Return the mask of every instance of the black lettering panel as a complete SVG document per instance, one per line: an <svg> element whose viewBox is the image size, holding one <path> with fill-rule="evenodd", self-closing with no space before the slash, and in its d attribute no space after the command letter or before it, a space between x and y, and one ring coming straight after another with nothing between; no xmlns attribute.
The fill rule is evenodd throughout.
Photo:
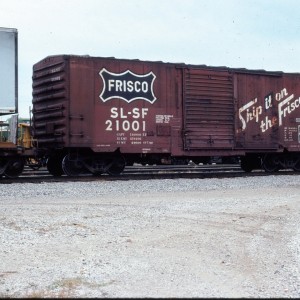
<svg viewBox="0 0 300 300"><path fill-rule="evenodd" d="M103 68L99 73L103 81L103 89L99 97L104 102L115 98L122 99L129 103L135 100L144 100L149 102L152 104L156 99L153 91L153 87L154 81L156 77L153 72L143 75L138 75L128 70L125 72L118 74L110 72Z"/></svg>

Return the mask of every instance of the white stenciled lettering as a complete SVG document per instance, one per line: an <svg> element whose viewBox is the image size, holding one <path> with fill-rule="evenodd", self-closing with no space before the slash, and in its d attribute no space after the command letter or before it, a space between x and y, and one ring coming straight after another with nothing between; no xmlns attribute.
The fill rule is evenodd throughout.
<svg viewBox="0 0 300 300"><path fill-rule="evenodd" d="M112 92L138 92L136 93L142 92L146 94L149 90L149 86L148 82L144 81L140 82L141 81L135 81L135 82L128 80L130 81L114 79L109 79L108 82L108 91Z"/></svg>
<svg viewBox="0 0 300 300"><path fill-rule="evenodd" d="M144 119L148 112L148 108L142 108L142 118Z"/></svg>
<svg viewBox="0 0 300 300"><path fill-rule="evenodd" d="M121 119L125 119L123 118L127 119L127 114L125 113L123 108L121 106L119 116ZM130 112L127 113L130 114Z"/></svg>
<svg viewBox="0 0 300 300"><path fill-rule="evenodd" d="M298 98L294 100L294 94L291 95L282 101L278 104L279 125L280 127L282 124L282 122L283 118L284 118L291 113L297 108L299 108L300 104L300 98Z"/></svg>
<svg viewBox="0 0 300 300"><path fill-rule="evenodd" d="M142 85L141 87L143 92L146 93L148 92L148 83L144 81L143 80Z"/></svg>
<svg viewBox="0 0 300 300"><path fill-rule="evenodd" d="M277 92L275 97L276 101L280 101L287 96L288 96L288 93L286 88L283 88L278 94Z"/></svg>
<svg viewBox="0 0 300 300"><path fill-rule="evenodd" d="M134 84L134 87L136 92L140 92L141 89L138 87L142 84L138 81L137 80Z"/></svg>
<svg viewBox="0 0 300 300"><path fill-rule="evenodd" d="M140 113L139 108L134 108L132 111L132 117L135 118L135 119L140 117Z"/></svg>
<svg viewBox="0 0 300 300"><path fill-rule="evenodd" d="M134 90L133 83L132 81L128 81L127 84L127 89L130 93L131 92Z"/></svg>
<svg viewBox="0 0 300 300"><path fill-rule="evenodd" d="M254 119L257 123L259 121L259 117L262 113L262 106L255 106L255 105L257 102L257 98L255 98L255 99L249 102L239 109L239 119L241 120L242 124L242 130L245 130L246 128L247 123ZM246 112L246 116L243 115L244 112Z"/></svg>
<svg viewBox="0 0 300 300"><path fill-rule="evenodd" d="M57 77L53 77L52 76L51 81L60 81L61 80L61 76L55 76Z"/></svg>
<svg viewBox="0 0 300 300"><path fill-rule="evenodd" d="M173 115L156 115L156 122L157 124L162 123L164 123L169 124L171 119L172 117L173 119Z"/></svg>
<svg viewBox="0 0 300 300"><path fill-rule="evenodd" d="M267 95L269 96L265 97L265 108L266 110L270 108L271 106L272 108L272 96L271 95Z"/></svg>
<svg viewBox="0 0 300 300"><path fill-rule="evenodd" d="M107 125L106 130L107 131L112 131L113 130L112 127L112 121L110 120L106 120L105 125Z"/></svg>
<svg viewBox="0 0 300 300"><path fill-rule="evenodd" d="M121 80L115 80L115 90L118 91L122 91L122 87L123 85Z"/></svg>
<svg viewBox="0 0 300 300"><path fill-rule="evenodd" d="M112 107L111 110L111 118L117 118L118 116L118 108L116 107Z"/></svg>
<svg viewBox="0 0 300 300"><path fill-rule="evenodd" d="M268 116L266 116L262 121L261 119L261 123L260 127L262 132L264 132L268 130L268 129L272 127L276 124L277 124L277 119L278 118L274 117L271 119L270 120Z"/></svg>
<svg viewBox="0 0 300 300"><path fill-rule="evenodd" d="M156 75L151 71L146 74L136 74L130 70L120 73L114 73L107 70L104 68L98 73L101 77L103 82L101 94L99 95L100 99L104 102L116 99L125 101L129 103L133 101L138 100L146 101L153 104L157 99L154 93L154 83L156 79Z"/></svg>
<svg viewBox="0 0 300 300"><path fill-rule="evenodd" d="M114 86L115 80L110 79L109 81L108 79L108 90L111 91L112 90Z"/></svg>
<svg viewBox="0 0 300 300"><path fill-rule="evenodd" d="M148 113L148 108L138 108L136 107L131 110L127 111L125 108L121 107L120 108L116 107L112 107L110 110L110 119L105 121L106 129L108 131L131 131L135 132L140 131L146 131L146 122L145 118Z"/></svg>
<svg viewBox="0 0 300 300"><path fill-rule="evenodd" d="M115 132L124 131L126 132L131 131L135 132L140 131L146 131L146 122L145 120L141 121L133 120L135 121L126 120L122 120L116 119L118 120L107 120L105 121L106 127L105 131L117 131Z"/></svg>
<svg viewBox="0 0 300 300"><path fill-rule="evenodd" d="M271 128L276 125L280 127L283 125L283 120L293 112L300 108L300 97L296 98L294 94L290 95L285 87L281 91L274 94L272 92L264 97L264 111L262 106L255 106L259 99L255 98L243 106L239 110L239 118L242 124L242 130L245 130L247 126L247 123L253 120L260 123L260 128L261 132L265 132ZM274 115L274 109L269 109L272 108L274 103L272 103L273 99L273 94L275 99L278 103L278 114ZM270 112L268 115L268 109Z"/></svg>

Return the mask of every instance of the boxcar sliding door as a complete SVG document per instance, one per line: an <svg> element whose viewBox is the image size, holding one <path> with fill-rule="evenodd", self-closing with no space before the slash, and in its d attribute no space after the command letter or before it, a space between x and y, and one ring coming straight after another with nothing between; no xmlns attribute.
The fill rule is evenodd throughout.
<svg viewBox="0 0 300 300"><path fill-rule="evenodd" d="M228 71L216 71L204 69L184 69L183 80L183 93L184 99L183 103L184 119L184 146L185 150L222 149L234 148L234 111L233 88L233 77Z"/></svg>

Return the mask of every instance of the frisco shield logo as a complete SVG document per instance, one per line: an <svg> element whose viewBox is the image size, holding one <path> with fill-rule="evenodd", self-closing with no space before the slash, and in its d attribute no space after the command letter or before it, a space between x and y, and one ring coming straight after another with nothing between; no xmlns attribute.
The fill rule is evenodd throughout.
<svg viewBox="0 0 300 300"><path fill-rule="evenodd" d="M118 74L110 72L103 68L99 73L103 81L103 89L99 97L104 102L114 98L122 99L129 103L133 101L138 99L142 99L149 102L153 104L157 98L155 96L153 90L153 84L156 77L153 72L143 75L138 75L128 70L122 73Z"/></svg>

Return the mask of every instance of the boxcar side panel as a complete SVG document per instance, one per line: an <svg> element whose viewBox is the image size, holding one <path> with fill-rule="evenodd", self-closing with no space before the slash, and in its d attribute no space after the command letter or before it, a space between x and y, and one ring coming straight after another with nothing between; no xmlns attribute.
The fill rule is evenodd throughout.
<svg viewBox="0 0 300 300"><path fill-rule="evenodd" d="M174 120L180 118L180 112L175 108L176 98L176 89L174 80L175 76L175 68L170 64L166 64L123 60L95 59L93 60L94 66L93 70L94 76L94 89L93 118L94 122L93 135L93 150L97 152L108 152L118 149L123 153L171 153L171 144L172 124Z"/></svg>
<svg viewBox="0 0 300 300"><path fill-rule="evenodd" d="M278 116L279 136L280 144L289 151L300 151L300 75L289 75L287 74L283 76L283 82L281 88L275 93L274 97L278 107Z"/></svg>
<svg viewBox="0 0 300 300"><path fill-rule="evenodd" d="M69 141L68 146L73 147L93 147L94 139L93 133L94 123L94 76L93 61L85 58L81 58L71 57L69 61L70 75L70 80L69 84L70 90L70 96L69 100L70 104L68 119L69 119L69 133L68 131Z"/></svg>
<svg viewBox="0 0 300 300"><path fill-rule="evenodd" d="M34 126L35 138L39 138L39 146L46 148L90 148L97 152L111 152L119 149L124 153L171 153L171 147L176 148L180 140L182 118L181 99L178 94L180 87L175 79L177 75L175 65L158 62L145 62L137 60L125 60L110 58L59 55L47 57L33 66L33 96ZM176 130L172 130L175 125Z"/></svg>
<svg viewBox="0 0 300 300"><path fill-rule="evenodd" d="M261 149L268 151L283 151L285 148L290 149L292 148L299 149L298 132L297 122L300 122L299 116L300 110L299 105L300 85L300 78L296 75L292 75L288 76L281 73L275 74L268 73L254 74L236 74L236 81L237 85L235 98L237 98L238 108L236 115L236 135L237 149L242 148L248 150L258 151Z"/></svg>
<svg viewBox="0 0 300 300"><path fill-rule="evenodd" d="M189 156L230 155L260 152L300 151L300 75L278 72L254 71L223 68L215 68L177 64L108 58L60 55L48 57L33 66L33 117L35 137L39 140L39 146L50 149L55 148L90 148L97 152L112 152L118 149L123 153L164 153L176 156Z"/></svg>

